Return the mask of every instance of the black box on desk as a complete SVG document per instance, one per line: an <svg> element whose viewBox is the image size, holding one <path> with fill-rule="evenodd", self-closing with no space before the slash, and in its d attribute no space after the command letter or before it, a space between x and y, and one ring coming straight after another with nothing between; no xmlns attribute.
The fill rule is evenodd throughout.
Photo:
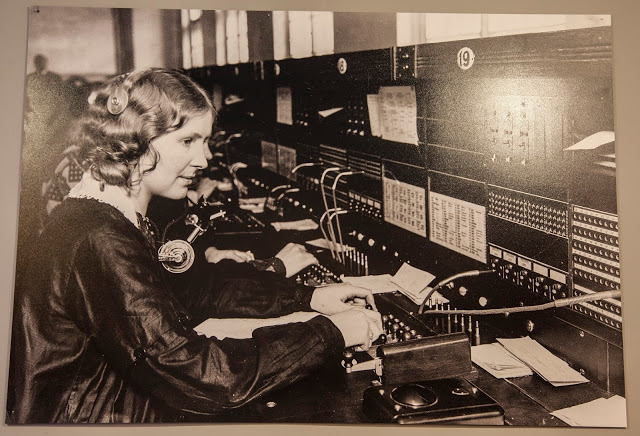
<svg viewBox="0 0 640 436"><path fill-rule="evenodd" d="M392 385L371 386L365 389L363 407L365 413L372 422L406 424L454 424L477 425L504 425L504 411L501 406L471 383L462 379L453 378Z"/></svg>

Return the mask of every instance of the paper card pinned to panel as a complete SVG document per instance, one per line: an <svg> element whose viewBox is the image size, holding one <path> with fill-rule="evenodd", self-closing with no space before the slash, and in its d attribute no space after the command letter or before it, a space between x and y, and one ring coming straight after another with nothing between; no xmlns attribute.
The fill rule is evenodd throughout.
<svg viewBox="0 0 640 436"><path fill-rule="evenodd" d="M368 112L369 116L369 120L371 131L371 135L375 137L381 137L380 128L379 110L378 95L376 94L368 94L367 97Z"/></svg>
<svg viewBox="0 0 640 436"><path fill-rule="evenodd" d="M293 125L292 112L292 92L290 87L278 87L277 90L276 102L277 108L277 122L282 124Z"/></svg>
<svg viewBox="0 0 640 436"><path fill-rule="evenodd" d="M597 161L599 162L595 162L595 164L603 167L615 169L616 168L616 164L615 162L607 161Z"/></svg>
<svg viewBox="0 0 640 436"><path fill-rule="evenodd" d="M321 117L325 118L330 116L344 109L341 107L336 107L338 108L333 108L319 111L318 113Z"/></svg>
<svg viewBox="0 0 640 436"><path fill-rule="evenodd" d="M417 109L415 88L412 86L388 86L386 87L381 87L378 93L379 114L380 124L380 132L383 139L417 145L418 140L417 129Z"/></svg>
<svg viewBox="0 0 640 436"><path fill-rule="evenodd" d="M564 151L589 150L592 150L601 146L615 141L615 135L613 131L602 131L591 135L587 137L575 144L565 149Z"/></svg>

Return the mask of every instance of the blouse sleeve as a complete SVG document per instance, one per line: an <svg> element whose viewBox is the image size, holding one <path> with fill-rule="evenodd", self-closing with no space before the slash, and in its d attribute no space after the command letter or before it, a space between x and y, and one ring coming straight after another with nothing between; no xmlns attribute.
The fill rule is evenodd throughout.
<svg viewBox="0 0 640 436"><path fill-rule="evenodd" d="M257 329L250 340L219 340L198 335L189 326L190 315L167 289L161 279L158 264L143 244L117 232L102 232L91 237L76 250L71 280L76 284L78 294L71 297L72 304L84 329L88 329L106 358L141 389L175 409L197 414L208 414L242 405L269 390L293 383L332 360L338 361L344 344L341 334L327 317L318 316L307 322Z"/></svg>
<svg viewBox="0 0 640 436"><path fill-rule="evenodd" d="M192 314L197 323L211 317L225 318L236 317L255 317L260 318L277 317L297 311L311 311L310 303L314 288L302 285L275 272L261 270L250 264L238 264L230 260L218 263L198 265L187 279L182 281L174 281L174 295Z"/></svg>

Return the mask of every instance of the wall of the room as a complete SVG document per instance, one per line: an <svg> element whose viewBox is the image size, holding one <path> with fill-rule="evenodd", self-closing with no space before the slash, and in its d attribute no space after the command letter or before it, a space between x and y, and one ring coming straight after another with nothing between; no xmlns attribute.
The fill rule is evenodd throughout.
<svg viewBox="0 0 640 436"><path fill-rule="evenodd" d="M98 76L116 73L116 57L114 39L114 29L111 10L106 8L40 7L38 13L30 13L28 26L27 73L34 72L33 58L38 54L42 54L48 58L48 66L50 70L62 75L82 74L88 76Z"/></svg>

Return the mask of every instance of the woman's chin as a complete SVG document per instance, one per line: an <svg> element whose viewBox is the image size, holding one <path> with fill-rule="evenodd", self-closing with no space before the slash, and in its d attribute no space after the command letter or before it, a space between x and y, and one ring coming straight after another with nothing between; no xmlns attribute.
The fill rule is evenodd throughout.
<svg viewBox="0 0 640 436"><path fill-rule="evenodd" d="M162 196L169 199L178 200L183 199L187 196L188 188L184 187L186 188L179 188L173 189L166 193L166 194Z"/></svg>

